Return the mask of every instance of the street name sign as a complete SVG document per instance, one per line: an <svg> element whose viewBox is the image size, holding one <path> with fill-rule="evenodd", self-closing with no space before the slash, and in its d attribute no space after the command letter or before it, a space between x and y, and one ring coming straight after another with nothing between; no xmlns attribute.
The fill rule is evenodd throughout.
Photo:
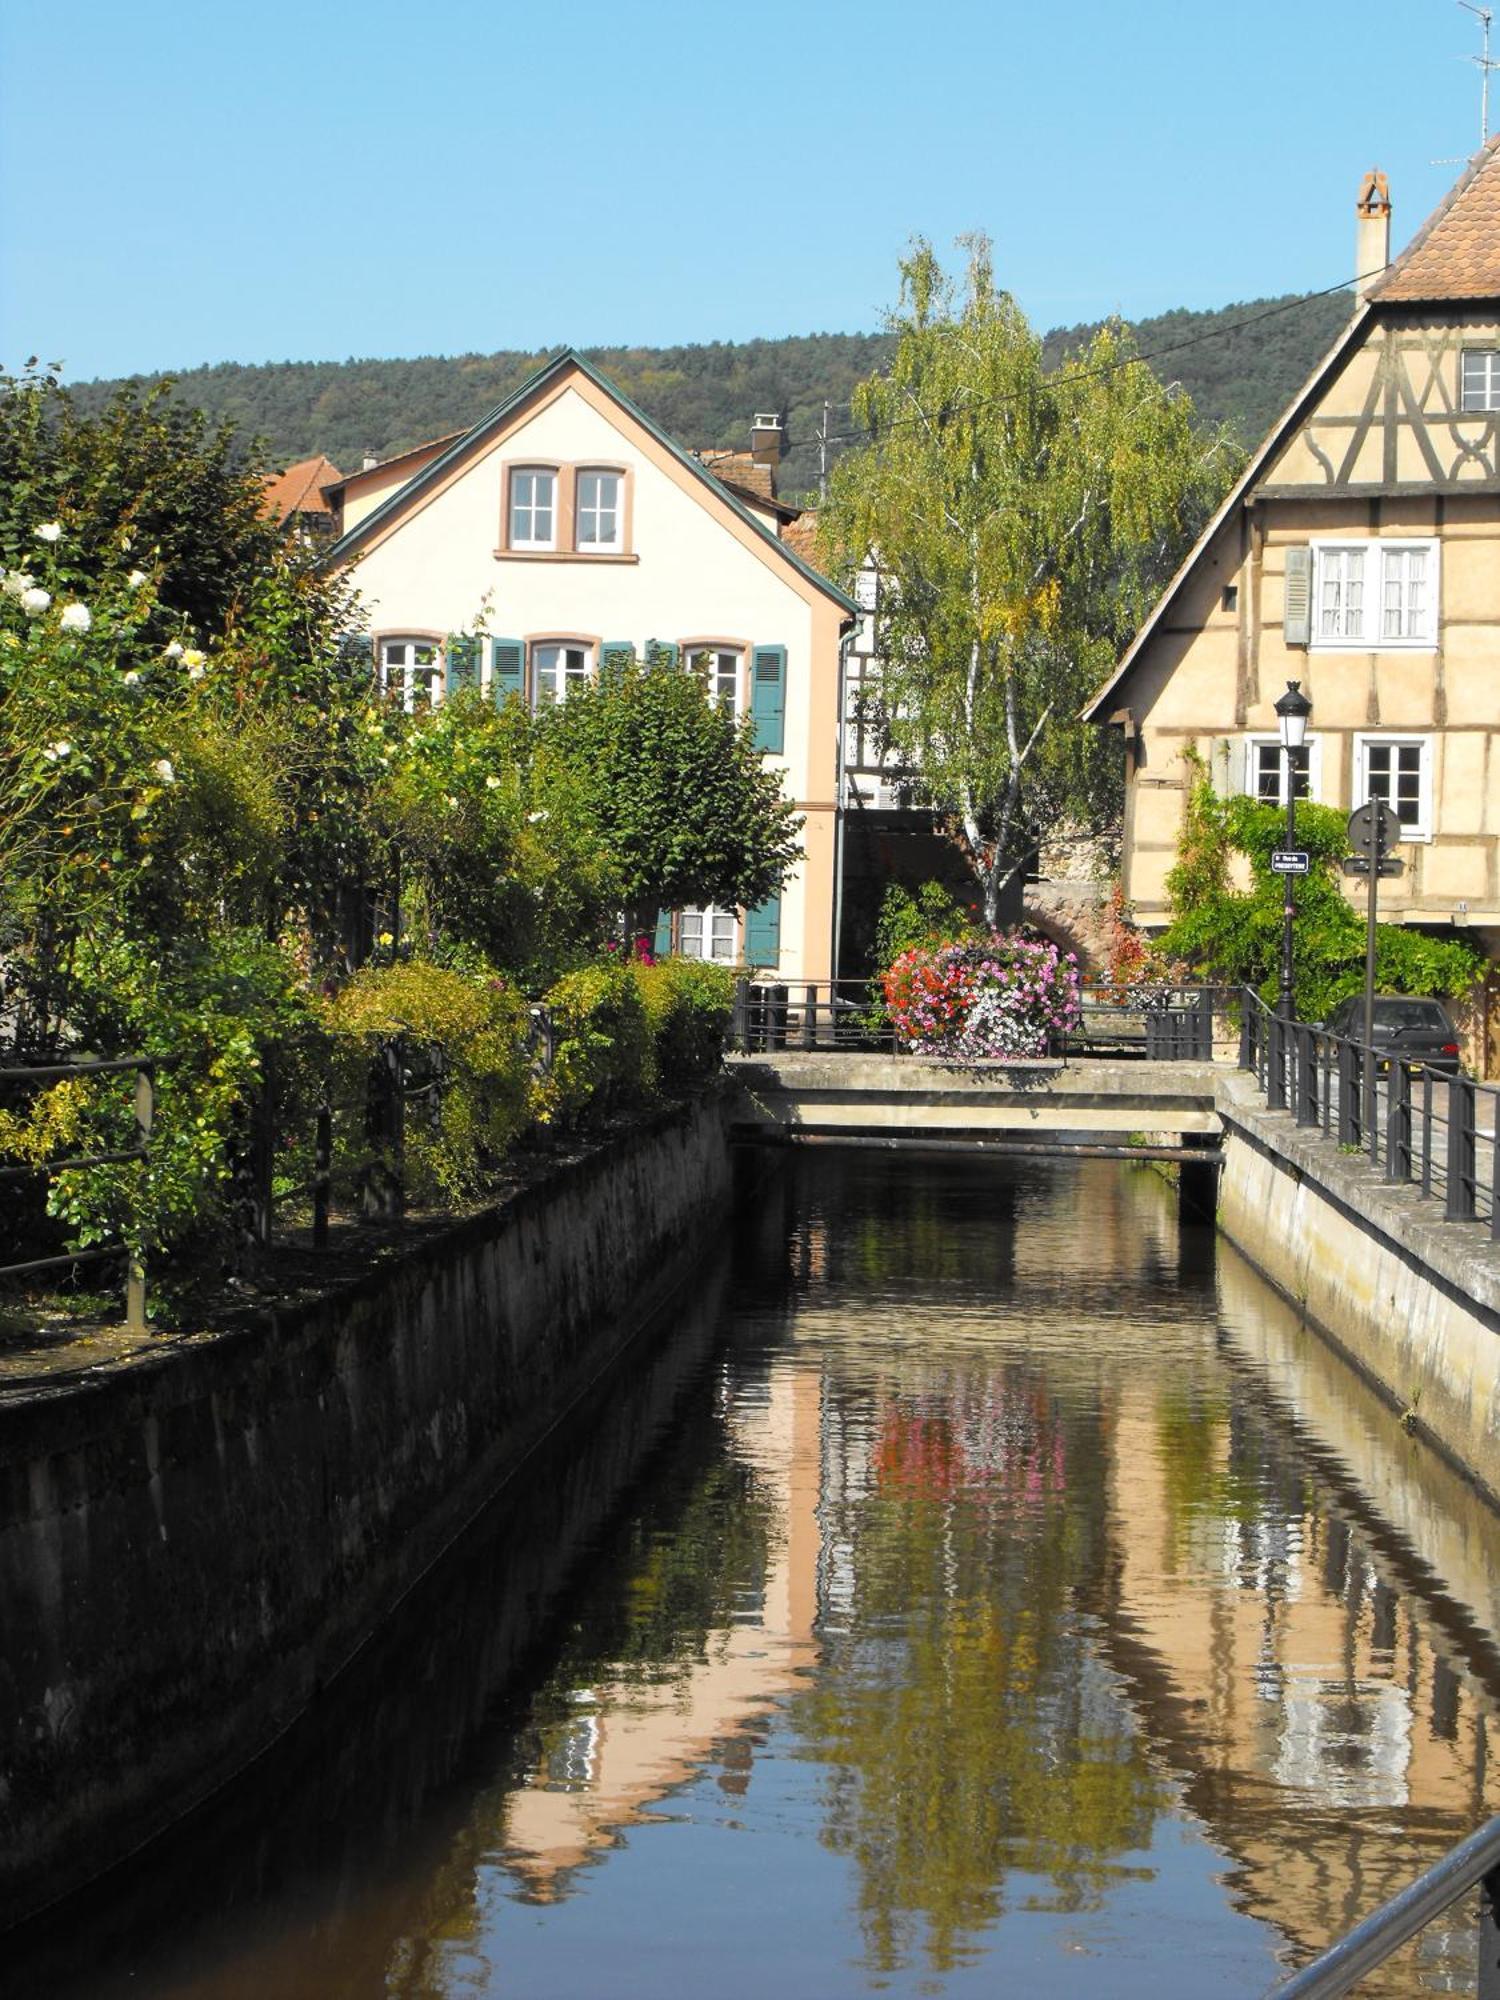
<svg viewBox="0 0 1500 2000"><path fill-rule="evenodd" d="M1310 863L1309 853L1304 850L1281 849L1273 851L1271 858L1271 867L1273 872L1288 875L1305 875L1309 873Z"/></svg>

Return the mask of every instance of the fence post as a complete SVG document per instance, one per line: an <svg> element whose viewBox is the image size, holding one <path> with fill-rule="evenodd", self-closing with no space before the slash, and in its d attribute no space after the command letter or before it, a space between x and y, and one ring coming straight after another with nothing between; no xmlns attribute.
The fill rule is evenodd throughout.
<svg viewBox="0 0 1500 2000"><path fill-rule="evenodd" d="M814 1048L816 1040L816 1014L818 987L814 984L807 984L804 989L804 998L801 1021L801 1044L804 1050L810 1050Z"/></svg>
<svg viewBox="0 0 1500 2000"><path fill-rule="evenodd" d="M1241 988L1241 1012L1238 1067L1242 1071L1252 1071L1255 1066L1253 1023L1254 1018L1249 993Z"/></svg>
<svg viewBox="0 0 1500 2000"><path fill-rule="evenodd" d="M317 1108L314 1149L313 1220L313 1246L317 1249L327 1248L331 1191L332 1144L332 1108L326 1101Z"/></svg>
<svg viewBox="0 0 1500 2000"><path fill-rule="evenodd" d="M1422 1074L1421 1169L1421 1192L1424 1197L1430 1196L1432 1181L1433 1115L1433 1074L1430 1068L1424 1066Z"/></svg>
<svg viewBox="0 0 1500 2000"><path fill-rule="evenodd" d="M1390 1181L1409 1181L1411 1177L1412 1153L1412 1111L1410 1071L1403 1062L1392 1060L1387 1107L1386 1178Z"/></svg>
<svg viewBox="0 0 1500 2000"><path fill-rule="evenodd" d="M1500 1867L1489 1871L1481 1880L1476 2000L1500 2000Z"/></svg>
<svg viewBox="0 0 1500 2000"><path fill-rule="evenodd" d="M404 1101L401 1038L397 1036L382 1042L371 1066L368 1089L366 1121L367 1136L379 1156L368 1171L363 1192L363 1212L372 1218L398 1219L404 1211Z"/></svg>
<svg viewBox="0 0 1500 2000"><path fill-rule="evenodd" d="M1197 1019L1198 1043L1197 1056L1199 1060L1211 1061L1213 1057L1214 994L1212 987L1204 987L1199 992Z"/></svg>
<svg viewBox="0 0 1500 2000"><path fill-rule="evenodd" d="M741 1052L748 1052L750 1047L750 984L748 978L741 976L735 982L731 1032L731 1045Z"/></svg>
<svg viewBox="0 0 1500 2000"><path fill-rule="evenodd" d="M146 1312L146 1274L144 1250L127 1250L125 1302L125 1327L128 1332L144 1334L148 1330ZM147 1154L154 1120L155 1098L153 1070L149 1064L142 1064L136 1071L134 1102L134 1118L137 1144L143 1154L142 1165L143 1179L148 1170Z"/></svg>
<svg viewBox="0 0 1500 2000"><path fill-rule="evenodd" d="M1338 1129L1339 1143L1343 1146L1356 1145L1360 1142L1359 1107L1359 1083L1355 1046L1346 1040L1340 1040L1338 1047Z"/></svg>
<svg viewBox="0 0 1500 2000"><path fill-rule="evenodd" d="M1269 1026L1269 1060L1266 1085L1267 1107L1271 1110L1286 1109L1286 1077L1287 1023L1280 1015L1272 1017Z"/></svg>
<svg viewBox="0 0 1500 2000"><path fill-rule="evenodd" d="M1313 1028L1299 1023L1293 1030L1295 1053L1295 1121L1298 1126L1316 1126L1319 1116L1317 1078L1317 1051Z"/></svg>
<svg viewBox="0 0 1500 2000"><path fill-rule="evenodd" d="M1475 1214L1475 1095L1472 1080L1456 1074L1448 1082L1447 1198L1445 1214L1447 1220L1471 1221Z"/></svg>

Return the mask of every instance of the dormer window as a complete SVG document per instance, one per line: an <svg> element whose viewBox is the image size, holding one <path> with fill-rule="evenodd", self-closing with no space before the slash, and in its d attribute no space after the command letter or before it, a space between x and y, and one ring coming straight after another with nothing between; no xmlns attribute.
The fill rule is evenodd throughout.
<svg viewBox="0 0 1500 2000"><path fill-rule="evenodd" d="M552 550L555 546L556 496L556 473L552 469L534 468L516 468L510 474L509 546L514 549Z"/></svg>
<svg viewBox="0 0 1500 2000"><path fill-rule="evenodd" d="M1461 409L1466 412L1500 412L1500 349L1465 349L1461 358Z"/></svg>

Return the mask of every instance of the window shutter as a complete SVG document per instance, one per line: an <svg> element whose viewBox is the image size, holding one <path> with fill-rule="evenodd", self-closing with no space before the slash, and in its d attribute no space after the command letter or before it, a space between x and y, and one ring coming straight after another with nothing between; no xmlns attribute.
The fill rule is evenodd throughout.
<svg viewBox="0 0 1500 2000"><path fill-rule="evenodd" d="M457 635L449 638L446 650L446 692L450 697L461 689L476 688L479 682L480 642L475 636Z"/></svg>
<svg viewBox="0 0 1500 2000"><path fill-rule="evenodd" d="M772 969L778 964L780 956L780 934L781 900L778 893L747 913L745 920L745 959L750 966L761 969Z"/></svg>
<svg viewBox="0 0 1500 2000"><path fill-rule="evenodd" d="M653 944L654 954L659 958L669 956L672 948L672 911L663 909L658 915Z"/></svg>
<svg viewBox="0 0 1500 2000"><path fill-rule="evenodd" d="M374 643L370 634L349 634L340 641L338 652L340 666L352 674L369 675L373 673L374 663Z"/></svg>
<svg viewBox="0 0 1500 2000"><path fill-rule="evenodd" d="M1312 551L1310 546L1287 547L1285 555L1284 642L1290 646L1307 647L1310 643L1312 585Z"/></svg>
<svg viewBox="0 0 1500 2000"><path fill-rule="evenodd" d="M755 748L763 752L780 753L784 750L786 651L784 646L757 647L753 654L751 713Z"/></svg>
<svg viewBox="0 0 1500 2000"><path fill-rule="evenodd" d="M600 672L604 673L625 666L634 655L634 642L604 641L600 649Z"/></svg>
<svg viewBox="0 0 1500 2000"><path fill-rule="evenodd" d="M661 664L676 667L678 663L680 650L678 645L674 642L661 641L653 638L647 640L645 654L646 664Z"/></svg>
<svg viewBox="0 0 1500 2000"><path fill-rule="evenodd" d="M491 695L497 707L513 696L524 699L524 677L525 655L524 646L520 641L496 639L491 642Z"/></svg>

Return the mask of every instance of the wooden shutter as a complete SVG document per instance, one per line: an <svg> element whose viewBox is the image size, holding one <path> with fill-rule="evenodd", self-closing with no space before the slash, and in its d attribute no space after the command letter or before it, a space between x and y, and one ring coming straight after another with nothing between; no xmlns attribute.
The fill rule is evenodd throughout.
<svg viewBox="0 0 1500 2000"><path fill-rule="evenodd" d="M786 650L784 646L755 647L753 654L751 698L751 714L755 749L780 754L784 749Z"/></svg>
<svg viewBox="0 0 1500 2000"><path fill-rule="evenodd" d="M659 958L670 955L672 947L672 919L673 913L669 910L661 910L658 915L653 944L654 953Z"/></svg>
<svg viewBox="0 0 1500 2000"><path fill-rule="evenodd" d="M676 643L658 640L653 638L646 641L645 658L648 664L662 664L674 667L678 664L680 649Z"/></svg>
<svg viewBox="0 0 1500 2000"><path fill-rule="evenodd" d="M781 899L779 892L745 915L745 961L756 969L774 969L779 962L780 946Z"/></svg>
<svg viewBox="0 0 1500 2000"><path fill-rule="evenodd" d="M475 688L479 685L480 665L480 643L478 638L468 635L457 635L449 638L446 649L446 693L450 696L462 689Z"/></svg>
<svg viewBox="0 0 1500 2000"><path fill-rule="evenodd" d="M1290 646L1307 647L1310 643L1312 600L1312 549L1308 546L1296 546L1285 549L1284 642Z"/></svg>
<svg viewBox="0 0 1500 2000"><path fill-rule="evenodd" d="M493 639L491 646L491 695L497 707L513 696L525 699L525 647L519 640Z"/></svg>
<svg viewBox="0 0 1500 2000"><path fill-rule="evenodd" d="M600 672L605 673L628 664L634 654L633 642L604 641L600 649Z"/></svg>

